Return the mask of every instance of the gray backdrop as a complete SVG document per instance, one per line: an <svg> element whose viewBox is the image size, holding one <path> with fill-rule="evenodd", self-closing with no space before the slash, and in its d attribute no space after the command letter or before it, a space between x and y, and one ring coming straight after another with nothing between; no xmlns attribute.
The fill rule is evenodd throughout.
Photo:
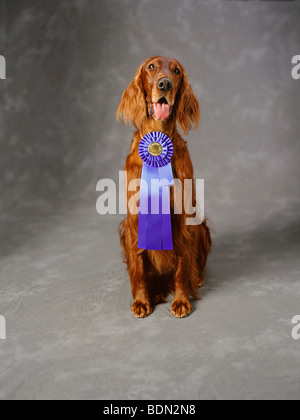
<svg viewBox="0 0 300 420"><path fill-rule="evenodd" d="M85 398L138 399L279 398L300 399L300 342L291 338L292 316L300 314L299 295L299 157L300 150L299 133L300 81L291 79L292 57L300 53L300 5L295 2L260 2L169 0L78 0L74 1L0 0L0 53L7 59L7 80L0 80L0 140L1 144L0 227L0 312L7 320L7 340L0 340L0 399ZM167 304L158 306L147 320L135 320L130 313L131 295L126 271L121 261L117 231L120 216L99 216L96 212L96 182L103 177L117 179L129 149L132 130L117 123L114 115L122 93L145 58L158 54L176 57L185 67L202 109L202 121L198 131L191 132L187 138L197 178L205 178L205 209L213 225L214 248L210 258L206 286L201 290L202 302L193 302L194 312L188 319L175 320L170 313L171 296Z"/></svg>

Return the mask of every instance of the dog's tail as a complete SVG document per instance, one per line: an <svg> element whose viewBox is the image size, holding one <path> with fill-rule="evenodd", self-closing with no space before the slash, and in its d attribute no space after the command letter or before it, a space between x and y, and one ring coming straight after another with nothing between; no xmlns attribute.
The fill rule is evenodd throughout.
<svg viewBox="0 0 300 420"><path fill-rule="evenodd" d="M199 224L199 241L198 245L199 249L198 256L198 264L200 277L198 287L201 287L204 283L204 277L205 271L208 255L210 251L212 246L212 242L210 230L207 219L206 218L200 226Z"/></svg>

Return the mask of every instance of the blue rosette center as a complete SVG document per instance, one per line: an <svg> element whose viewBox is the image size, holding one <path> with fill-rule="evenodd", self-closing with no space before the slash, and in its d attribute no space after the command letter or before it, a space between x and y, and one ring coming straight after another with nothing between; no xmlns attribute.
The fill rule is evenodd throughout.
<svg viewBox="0 0 300 420"><path fill-rule="evenodd" d="M173 152L173 146L172 142L168 136L161 132L152 132L144 136L140 143L139 148L139 152L140 156L144 163L150 166L155 167L161 167L165 166L170 163Z"/></svg>

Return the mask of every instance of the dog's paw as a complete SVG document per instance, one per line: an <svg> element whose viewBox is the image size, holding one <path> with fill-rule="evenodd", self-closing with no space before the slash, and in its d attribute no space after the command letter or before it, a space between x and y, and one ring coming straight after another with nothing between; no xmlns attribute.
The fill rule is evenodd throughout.
<svg viewBox="0 0 300 420"><path fill-rule="evenodd" d="M151 314L152 313L152 309L150 303L146 301L144 301L136 300L133 304L131 309L133 314L136 318L145 318Z"/></svg>
<svg viewBox="0 0 300 420"><path fill-rule="evenodd" d="M192 311L192 307L189 301L174 301L172 305L171 312L175 318L183 318L188 316Z"/></svg>

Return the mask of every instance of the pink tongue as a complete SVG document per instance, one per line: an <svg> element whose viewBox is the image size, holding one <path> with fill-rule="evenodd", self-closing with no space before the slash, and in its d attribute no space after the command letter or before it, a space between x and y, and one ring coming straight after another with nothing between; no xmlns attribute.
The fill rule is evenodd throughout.
<svg viewBox="0 0 300 420"><path fill-rule="evenodd" d="M164 104L157 103L153 103L153 107L156 117L163 120L169 117L170 107L168 104L162 103Z"/></svg>

